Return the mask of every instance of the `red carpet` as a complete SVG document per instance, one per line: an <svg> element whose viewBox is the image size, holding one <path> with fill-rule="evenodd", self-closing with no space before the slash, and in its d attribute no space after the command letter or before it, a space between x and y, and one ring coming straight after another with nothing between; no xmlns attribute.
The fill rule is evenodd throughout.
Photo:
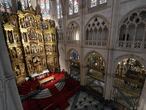
<svg viewBox="0 0 146 110"><path fill-rule="evenodd" d="M57 108L59 108L61 110L65 110L65 109L68 105L68 99L73 96L76 92L80 90L80 86L79 82L76 81L72 79L67 79L65 80L65 84L62 90L60 92L55 86L55 84L64 78L64 74L62 73L59 73L55 74L51 74L54 75L55 79L54 81L53 79L53 81L42 84L41 87L45 89L45 88L49 88L50 92L51 90L52 96L48 97L49 98L37 99L30 99L32 98L27 99L22 103L23 105L24 110L53 110ZM32 82L36 84L33 84L33 88L36 88L37 90L38 83L36 82ZM33 89L28 89L26 93L30 90L33 91L31 90ZM29 85L26 82L27 86ZM21 90L20 88L22 87L20 87L18 88ZM28 86L31 87L30 85ZM30 82L28 83L30 84ZM23 87L25 86L21 86Z"/></svg>

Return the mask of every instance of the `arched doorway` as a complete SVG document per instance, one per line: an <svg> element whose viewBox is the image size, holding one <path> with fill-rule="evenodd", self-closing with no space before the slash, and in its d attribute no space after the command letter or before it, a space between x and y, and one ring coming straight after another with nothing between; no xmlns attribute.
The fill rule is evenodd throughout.
<svg viewBox="0 0 146 110"><path fill-rule="evenodd" d="M87 63L86 68L87 68L86 79L86 84L87 88L94 91L100 95L101 96L103 96L104 81L105 69L105 62L103 58L99 53L95 52L91 52L87 55L86 60L86 65Z"/></svg>
<svg viewBox="0 0 146 110"><path fill-rule="evenodd" d="M133 58L125 58L118 62L115 73L113 88L114 87L113 91L114 95L114 100L119 103L123 105L127 108L133 110L137 110L137 108L139 100L144 83L146 75L145 72L144 67L137 59Z"/></svg>
<svg viewBox="0 0 146 110"><path fill-rule="evenodd" d="M71 49L69 52L69 66L70 76L78 81L80 81L80 64L78 51L74 50L76 49Z"/></svg>

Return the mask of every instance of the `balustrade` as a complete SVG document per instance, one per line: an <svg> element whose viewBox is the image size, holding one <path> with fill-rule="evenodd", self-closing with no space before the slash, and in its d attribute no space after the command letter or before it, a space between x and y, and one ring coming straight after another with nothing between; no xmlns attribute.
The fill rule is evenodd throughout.
<svg viewBox="0 0 146 110"><path fill-rule="evenodd" d="M98 41L92 40L86 40L84 41L86 46L103 46L103 47L107 45L107 41L99 40Z"/></svg>
<svg viewBox="0 0 146 110"><path fill-rule="evenodd" d="M146 42L140 41L133 41L135 42L131 41L119 41L118 43L118 47L123 48L132 48L139 49L137 48L145 49L146 47Z"/></svg>
<svg viewBox="0 0 146 110"><path fill-rule="evenodd" d="M67 40L66 42L69 44L75 44L79 45L80 43L80 41L78 40Z"/></svg>

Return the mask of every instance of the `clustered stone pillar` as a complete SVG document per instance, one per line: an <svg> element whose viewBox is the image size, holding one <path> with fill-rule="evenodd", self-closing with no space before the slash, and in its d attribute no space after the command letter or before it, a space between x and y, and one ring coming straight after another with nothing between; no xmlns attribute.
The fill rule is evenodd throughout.
<svg viewBox="0 0 146 110"><path fill-rule="evenodd" d="M64 22L62 23L63 27L62 25L63 37L63 43L65 44L62 44L64 48L65 56L65 66L68 73L69 71L69 64L68 66L69 62L67 54L66 44L67 42L66 43L67 38L66 40L67 36L66 34L67 30L67 21L66 23L67 20L68 8L66 7L68 3L68 1L62 0L60 0L61 4L62 8L61 6L62 10L63 19L61 19L61 22Z"/></svg>
<svg viewBox="0 0 146 110"><path fill-rule="evenodd" d="M120 1L116 0L112 0L112 8L111 21L111 25L109 27L111 26L111 30L110 30L111 32L109 33L108 46L107 60L106 64L107 64L106 68L107 72L106 70L105 83L105 96L104 94L105 99L110 100L112 97L112 88L114 77L113 77L115 73L114 72L115 67L114 69L113 53L113 49L115 45L116 40L118 33L117 35L118 29L117 31L118 27L118 21L119 7Z"/></svg>
<svg viewBox="0 0 146 110"><path fill-rule="evenodd" d="M80 0L79 5L79 9L80 23L80 83L83 87L85 84L85 78L86 80L85 76L86 72L85 71L85 64L81 63L84 62L84 56L83 51L84 39L83 41L84 33L84 25L83 27L84 23L84 16L85 4L84 6L85 0Z"/></svg>
<svg viewBox="0 0 146 110"><path fill-rule="evenodd" d="M0 110L23 110L21 103L20 97L18 92L16 84L15 79L14 73L13 73L10 61L7 48L5 42L2 26L3 25L0 25L0 31L1 29L0 34ZM1 24L1 21L0 23Z"/></svg>

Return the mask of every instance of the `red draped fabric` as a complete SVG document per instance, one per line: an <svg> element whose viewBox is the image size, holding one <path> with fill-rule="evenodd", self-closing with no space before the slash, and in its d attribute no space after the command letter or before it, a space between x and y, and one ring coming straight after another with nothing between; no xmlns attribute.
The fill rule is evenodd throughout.
<svg viewBox="0 0 146 110"><path fill-rule="evenodd" d="M55 86L55 84L61 80L64 79L64 73L56 73L49 75L44 78L46 78L53 75L55 78L56 79L50 82L47 82L41 85L41 88L46 89L44 88L48 88L51 92L52 94L53 95L47 98L39 99L35 99L29 98L22 102L24 110L53 110L57 108L59 108L61 110L65 110L65 108L69 105L68 103L68 99L73 96L76 92L80 90L80 86L79 82L76 81L72 79L67 79L65 80L65 84L62 90L60 92ZM31 83L29 82L25 82L28 87L28 84L30 88L31 87L34 87L35 88L38 81L36 82L32 81ZM36 84L31 84L34 83ZM30 85L34 85L32 86L31 86ZM25 92L26 93L29 91Z"/></svg>

